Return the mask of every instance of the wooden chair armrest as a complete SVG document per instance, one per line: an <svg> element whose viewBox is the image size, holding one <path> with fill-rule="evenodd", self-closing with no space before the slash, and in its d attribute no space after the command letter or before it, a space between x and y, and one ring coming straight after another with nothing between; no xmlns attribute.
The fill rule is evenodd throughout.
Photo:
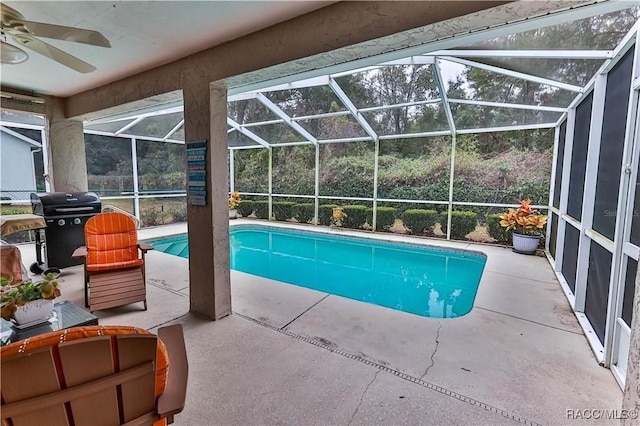
<svg viewBox="0 0 640 426"><path fill-rule="evenodd" d="M152 246L145 242L139 241L138 244L139 249L144 253L148 252L146 251L154 250L154 248Z"/></svg>
<svg viewBox="0 0 640 426"><path fill-rule="evenodd" d="M87 256L87 250L86 246L82 246L76 249L75 249L72 255L73 258L83 258Z"/></svg>
<svg viewBox="0 0 640 426"><path fill-rule="evenodd" d="M160 328L158 331L158 336L165 345L169 359L168 375L164 392L158 397L158 413L163 417L167 417L168 423L173 423L173 415L181 412L184 408L186 395L188 376L188 363L182 326L180 324Z"/></svg>

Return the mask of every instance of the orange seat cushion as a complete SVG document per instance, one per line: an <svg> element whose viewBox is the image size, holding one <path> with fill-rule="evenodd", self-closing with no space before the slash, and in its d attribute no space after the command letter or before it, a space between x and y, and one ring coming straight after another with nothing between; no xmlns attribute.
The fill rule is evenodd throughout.
<svg viewBox="0 0 640 426"><path fill-rule="evenodd" d="M116 212L100 213L89 219L85 225L85 243L87 250L86 265L87 271L98 271L122 269L140 266L144 263L139 254L136 224L132 218L124 214Z"/></svg>

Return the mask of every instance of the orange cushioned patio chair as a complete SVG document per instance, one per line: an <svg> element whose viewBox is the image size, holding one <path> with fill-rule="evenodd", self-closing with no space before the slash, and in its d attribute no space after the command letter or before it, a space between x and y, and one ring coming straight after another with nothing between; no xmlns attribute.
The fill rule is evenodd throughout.
<svg viewBox="0 0 640 426"><path fill-rule="evenodd" d="M106 309L142 301L146 311L147 307L146 297L145 252L153 249L150 245L138 241L136 223L131 216L118 212L99 213L87 221L84 229L86 246L77 248L72 257L83 257L85 274L85 305L92 311Z"/></svg>
<svg viewBox="0 0 640 426"><path fill-rule="evenodd" d="M0 388L1 400L0 413L4 425L46 425L50 426L65 425L161 425L173 422L173 417L184 409L188 376L188 366L182 326L178 324L158 329L157 337L146 330L125 326L85 326L52 332L16 342L0 348L1 370Z"/></svg>

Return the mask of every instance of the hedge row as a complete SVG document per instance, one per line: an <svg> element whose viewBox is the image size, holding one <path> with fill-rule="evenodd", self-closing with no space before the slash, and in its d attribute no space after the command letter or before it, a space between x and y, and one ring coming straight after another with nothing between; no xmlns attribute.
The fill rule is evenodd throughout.
<svg viewBox="0 0 640 426"><path fill-rule="evenodd" d="M435 210L411 209L400 211L393 207L378 207L377 211L376 226L376 231L385 231L393 226L396 218L400 218L405 226L415 235L432 234L437 223L441 224L442 229L446 229L448 218L447 212L439 213ZM302 223L307 223L314 218L314 203L273 202L273 214L276 220L283 221L293 218ZM471 211L453 211L451 217L451 239L463 239L466 235L474 230L478 221L478 215ZM342 226L346 228L359 229L366 223L370 225L373 221L373 209L363 205L343 205L344 218ZM258 219L268 219L268 201L264 200L257 201L243 200L238 207L240 214L245 217L254 214ZM498 215L491 215L486 217L491 237L501 242L509 241L510 235L500 227ZM332 215L333 209L340 206L336 204L321 204L318 212L320 224L327 226L332 224Z"/></svg>

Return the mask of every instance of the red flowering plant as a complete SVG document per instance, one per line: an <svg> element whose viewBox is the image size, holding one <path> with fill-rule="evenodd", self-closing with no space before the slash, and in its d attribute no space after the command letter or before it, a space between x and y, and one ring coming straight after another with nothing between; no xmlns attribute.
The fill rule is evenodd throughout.
<svg viewBox="0 0 640 426"><path fill-rule="evenodd" d="M520 205L517 209L509 208L508 211L500 216L500 225L508 231L512 230L515 233L523 235L540 236L547 221L547 215L543 215L538 209L535 209L530 206L532 200L528 199L526 200L522 200Z"/></svg>

